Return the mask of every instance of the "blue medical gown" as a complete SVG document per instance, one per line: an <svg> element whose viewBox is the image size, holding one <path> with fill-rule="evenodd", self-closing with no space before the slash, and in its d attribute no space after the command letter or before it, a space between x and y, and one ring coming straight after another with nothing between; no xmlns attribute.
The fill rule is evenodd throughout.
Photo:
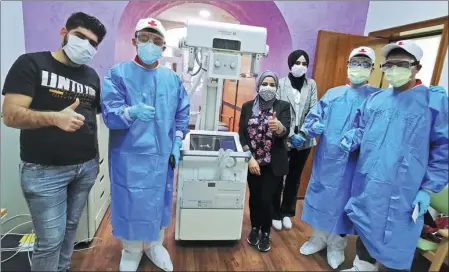
<svg viewBox="0 0 449 272"><path fill-rule="evenodd" d="M365 85L355 89L347 85L330 89L312 109L306 118L301 130L308 134L315 123L320 122L324 125L324 131L321 135L320 140L314 155L312 173L306 193L301 219L313 227L334 234L353 234L353 225L345 213L344 208L350 197L352 179L357 159L357 153L346 153L339 148L342 135L352 127L356 110L369 95L379 90L369 85Z"/></svg>
<svg viewBox="0 0 449 272"><path fill-rule="evenodd" d="M154 241L159 239L160 229L169 225L171 217L174 172L168 164L177 130L187 134L190 107L188 95L178 75L171 70L163 66L150 70L144 68L133 61L118 64L110 69L105 77L101 94L102 113L105 123L110 130L109 151L109 166L111 185L111 219L114 236L127 240ZM142 101L143 94L146 94L147 104L156 108L155 119L148 122L138 120L130 122L124 115L125 108L137 104Z"/></svg>
<svg viewBox="0 0 449 272"><path fill-rule="evenodd" d="M352 137L353 149L359 147L359 157L352 184L352 194L345 209L357 232L372 257L389 268L398 269L410 269L415 250L423 225L423 217L419 217L416 223L412 220L412 202L420 189L427 189L433 192L440 192L448 183L448 95L431 91L422 84L407 91L401 92L390 89L375 93L366 100L357 111L353 129L346 134Z"/></svg>

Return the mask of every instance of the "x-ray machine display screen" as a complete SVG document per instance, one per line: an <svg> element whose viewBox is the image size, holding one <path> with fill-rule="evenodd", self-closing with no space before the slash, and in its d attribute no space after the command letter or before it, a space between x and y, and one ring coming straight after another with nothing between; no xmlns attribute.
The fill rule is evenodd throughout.
<svg viewBox="0 0 449 272"><path fill-rule="evenodd" d="M213 135L202 135L197 134L193 135L190 135L190 150L213 151L218 151L222 148L224 150L231 149L232 151L237 152L236 144L233 136Z"/></svg>

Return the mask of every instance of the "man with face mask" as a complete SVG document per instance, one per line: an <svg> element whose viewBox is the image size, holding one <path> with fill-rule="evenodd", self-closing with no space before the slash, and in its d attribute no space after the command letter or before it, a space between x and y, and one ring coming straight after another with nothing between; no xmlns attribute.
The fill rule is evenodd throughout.
<svg viewBox="0 0 449 272"><path fill-rule="evenodd" d="M340 86L328 90L307 116L301 129L301 138L304 142L309 138L320 136L320 140L314 157L312 174L305 197L301 219L313 227L311 238L301 247L300 252L305 255L313 254L327 247L327 258L330 266L335 269L344 262L344 252L347 242L346 234L353 234L353 226L343 210L350 196L352 179L357 158L356 154L348 155L340 149L340 141L342 134L351 128L351 121L354 117L355 111L365 98L379 89L366 84L374 68L375 58L375 52L370 47L360 47L353 50L350 54L348 64L348 78L350 82L348 85Z"/></svg>
<svg viewBox="0 0 449 272"><path fill-rule="evenodd" d="M28 53L20 56L13 65L7 74L3 89L5 97L3 108L3 120L6 126L21 129L20 143L21 155L20 175L22 189L30 211L36 235L36 241L33 252L31 271L65 271L69 268L79 219L83 211L90 190L95 182L99 167L98 160L96 112L99 111L100 81L96 72L86 64L94 57L98 46L106 35L106 28L98 19L81 12L71 14L60 33L62 44L61 48L54 52L44 52Z"/></svg>
<svg viewBox="0 0 449 272"><path fill-rule="evenodd" d="M111 68L105 77L101 99L103 114L106 125L110 128L109 163L111 182L111 220L114 236L121 239L123 247L119 271L136 271L144 252L155 265L166 271L172 271L173 267L169 254L163 246L164 230L170 223L172 206L174 167L178 165L182 140L188 129L190 104L188 95L179 77L174 71L159 64L158 60L162 55L164 49L165 29L159 21L151 18L140 19L135 28L135 37L132 42L136 46L137 54L134 60L120 63Z"/></svg>
<svg viewBox="0 0 449 272"><path fill-rule="evenodd" d="M410 269L416 247L423 225L423 215L429 206L431 193L436 193L442 190L448 183L448 99L446 94L434 89L430 89L416 80L416 75L421 68L420 61L424 52L414 41L408 40L386 45L381 52L387 59L380 65L385 74L386 78L393 87L376 93L367 98L357 110L352 129L346 132L341 143L341 148L346 152L358 150L359 157L353 179L351 196L345 208L348 216L353 223L359 237L357 243L357 254L352 271L377 271L376 261L392 271ZM418 210L418 215L414 216L414 209Z"/></svg>

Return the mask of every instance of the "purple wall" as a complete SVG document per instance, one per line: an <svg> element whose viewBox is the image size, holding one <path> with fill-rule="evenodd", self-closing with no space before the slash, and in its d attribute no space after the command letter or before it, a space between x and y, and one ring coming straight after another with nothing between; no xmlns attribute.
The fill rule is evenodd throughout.
<svg viewBox="0 0 449 272"><path fill-rule="evenodd" d="M234 2L226 1L210 1L208 3L226 10L244 24L263 26L268 29L268 43L270 47L270 53L268 58L263 64L262 68L274 70L284 77L288 72L286 61L288 55L292 49L305 49L313 62L318 29L355 34L363 34L369 1L329 1L325 2L317 1L238 1ZM57 49L61 42L59 31L64 25L70 14L76 11L83 11L99 18L107 27L108 33L91 65L96 69L102 78L108 69L118 60L128 59L133 54L130 50L130 42L135 24L139 18L158 14L170 7L187 1L151 1L145 2L106 1L23 1L26 52L30 52Z"/></svg>
<svg viewBox="0 0 449 272"><path fill-rule="evenodd" d="M226 1L209 1L206 3L215 6L225 10L239 20L241 24L267 27L268 39L267 43L270 47L270 54L262 63L261 69L268 68L278 72L286 69L278 60L283 58L286 55L291 52L292 47L291 36L289 32L288 27L281 13L274 2L270 1L261 1L257 2L251 1L240 1L236 2ZM130 2L128 6L124 10L117 35L115 51L116 62L130 59L135 53L135 49L133 49L130 40L133 36L136 22L136 18L150 17L154 17L173 6L193 1L177 1L175 2L169 1L139 2Z"/></svg>
<svg viewBox="0 0 449 272"><path fill-rule="evenodd" d="M292 39L292 45L293 49L304 49L309 55L311 63L310 67L313 67L318 30L326 30L350 34L363 35L369 6L369 1L362 1L274 1L283 15L286 22L289 27ZM313 69L309 68L307 73L310 77ZM282 59L287 67L286 57Z"/></svg>
<svg viewBox="0 0 449 272"><path fill-rule="evenodd" d="M100 19L106 27L108 32L91 64L97 71L101 79L113 64L116 32L122 13L129 1L22 1L23 8L25 43L26 52L45 51L58 49L62 41L59 36L59 32L64 25L67 19L73 12L80 11L85 12Z"/></svg>

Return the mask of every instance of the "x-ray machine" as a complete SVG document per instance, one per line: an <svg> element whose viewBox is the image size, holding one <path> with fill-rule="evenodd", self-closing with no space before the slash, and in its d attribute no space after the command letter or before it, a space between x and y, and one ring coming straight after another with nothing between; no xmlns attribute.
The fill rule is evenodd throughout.
<svg viewBox="0 0 449 272"><path fill-rule="evenodd" d="M252 56L251 72L258 75L261 58L268 55L267 36L266 28L234 24L196 21L187 21L187 37L180 42L180 48L188 48L189 72L193 70L196 61L200 68L196 73L202 73L204 85L202 109L200 113L200 120L196 128L187 135L183 143L178 173L175 240L241 240L248 162L251 156L249 152L243 152L239 139L238 133L217 131L222 100L223 83L225 79L238 80L240 75L241 60L243 54ZM191 91L196 91L194 86Z"/></svg>

